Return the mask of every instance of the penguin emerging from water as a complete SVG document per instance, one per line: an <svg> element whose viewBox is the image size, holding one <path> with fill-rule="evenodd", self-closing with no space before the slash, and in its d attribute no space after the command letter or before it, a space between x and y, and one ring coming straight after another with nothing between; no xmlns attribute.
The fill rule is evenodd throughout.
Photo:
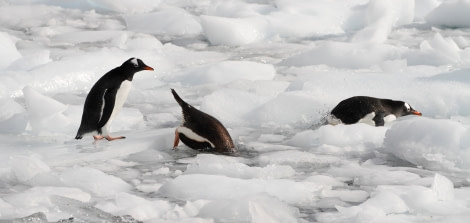
<svg viewBox="0 0 470 223"><path fill-rule="evenodd" d="M81 139L85 133L95 132L98 134L93 136L95 140L107 139L108 141L125 138L124 136L112 137L109 134L109 128L112 121L122 107L127 97L130 90L132 80L135 73L144 70L154 70L153 68L145 65L142 60L135 58L130 58L119 67L117 67L108 72L99 79L91 89L85 101L81 123L76 136L75 139Z"/></svg>
<svg viewBox="0 0 470 223"><path fill-rule="evenodd" d="M212 151L222 153L235 153L237 150L233 142L231 137L226 129L222 124L222 123L215 118L195 108L181 99L174 89L170 89L175 99L182 108L183 118L183 124L175 129L174 148L178 146L180 140L189 147L196 150L205 151Z"/></svg>
<svg viewBox="0 0 470 223"><path fill-rule="evenodd" d="M385 122L390 122L401 116L412 115L410 114L421 116L422 114L414 109L406 102L387 99L383 99L365 96L355 96L341 101L331 112L330 116L327 117L328 124L336 125L337 124L352 124L360 122L370 123L376 126L384 126Z"/></svg>

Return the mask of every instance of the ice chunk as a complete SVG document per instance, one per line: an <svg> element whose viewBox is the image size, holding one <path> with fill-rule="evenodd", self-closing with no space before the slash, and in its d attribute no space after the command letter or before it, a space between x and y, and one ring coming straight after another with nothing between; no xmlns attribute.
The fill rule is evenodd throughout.
<svg viewBox="0 0 470 223"><path fill-rule="evenodd" d="M201 24L205 35L212 45L221 45L236 46L250 44L259 41L265 37L264 25L264 21L253 18L228 18L204 15L200 17L201 19Z"/></svg>
<svg viewBox="0 0 470 223"><path fill-rule="evenodd" d="M34 156L11 156L9 162L12 169L12 170L16 177L20 182L24 182L29 180L37 175L41 173L45 173L50 171L50 167L42 161L38 157Z"/></svg>
<svg viewBox="0 0 470 223"><path fill-rule="evenodd" d="M412 184L416 181L420 179L420 175L406 171L398 170L391 170L392 168L384 166L364 163L360 165L356 163L348 162L347 163L338 167L335 166L326 171L330 174L339 177L339 176L346 177L353 179L355 184L364 185L369 185L374 186L387 184L388 185L405 185Z"/></svg>
<svg viewBox="0 0 470 223"><path fill-rule="evenodd" d="M465 0L460 0L458 1L444 1L426 16L425 19L429 24L436 26L440 26L454 28L466 28L470 27L470 15L468 12L470 9L470 2Z"/></svg>
<svg viewBox="0 0 470 223"><path fill-rule="evenodd" d="M340 158L332 156L322 155L318 155L311 153L295 150L291 150L287 151L281 151L271 152L260 154L258 158L261 165L275 164L282 165L290 165L296 167L308 166L313 167L322 167L327 166L333 163L339 162Z"/></svg>
<svg viewBox="0 0 470 223"><path fill-rule="evenodd" d="M146 14L141 14L129 15L123 16L127 24L128 30L145 33L149 33L154 34L172 36L193 36L201 34L202 28L198 21L196 21L196 18L183 9L174 7L165 7L164 10L159 11Z"/></svg>
<svg viewBox="0 0 470 223"><path fill-rule="evenodd" d="M242 123L248 123L252 120L247 120L250 116L253 111L264 103L266 103L270 98L262 96L253 93L237 90L226 89L217 91L205 97L201 105L201 110L206 112L215 116L225 123L231 124ZM226 99L230 98L230 100Z"/></svg>
<svg viewBox="0 0 470 223"><path fill-rule="evenodd" d="M36 118L46 117L54 114L63 112L66 110L67 106L55 100L40 93L31 87L28 86L23 89L23 91L25 98L27 108L30 113L30 115Z"/></svg>
<svg viewBox="0 0 470 223"><path fill-rule="evenodd" d="M159 191L164 195L179 199L193 200L198 199L220 200L223 199L237 199L242 197L259 195L265 193L290 204L309 204L318 198L318 192L324 187L310 182L297 182L290 180L277 179L275 180L249 179L247 180L216 175L194 174L188 175L180 175L162 186ZM287 192L285 188L290 188Z"/></svg>
<svg viewBox="0 0 470 223"><path fill-rule="evenodd" d="M25 109L21 105L16 102L11 98L0 98L0 121L4 121L10 118L15 114L21 113L25 111Z"/></svg>
<svg viewBox="0 0 470 223"><path fill-rule="evenodd" d="M34 187L21 192L9 194L9 195L4 197L4 200L13 205L17 207L31 207L43 205L47 208L53 207L52 198L54 195L68 198L78 200L84 202L89 202L91 198L90 194L76 188L64 187Z"/></svg>
<svg viewBox="0 0 470 223"><path fill-rule="evenodd" d="M176 75L170 79L179 81L185 84L198 85L213 83L220 84L226 84L238 80L249 80L253 81L258 80L272 80L276 73L273 65L247 61L234 61L229 60L205 66L197 67L194 69L190 69L181 75Z"/></svg>
<svg viewBox="0 0 470 223"><path fill-rule="evenodd" d="M452 182L447 178L437 173L436 173L434 177L434 180L432 184L431 189L435 192L438 199L438 200L442 200L446 201L455 199L454 198L454 186Z"/></svg>
<svg viewBox="0 0 470 223"><path fill-rule="evenodd" d="M268 123L275 123L279 125L292 124L307 124L311 125L312 120L318 119L319 115L316 110L311 107L315 97L306 92L294 91L292 92L285 92L280 94L276 97L264 104L260 106L254 111L253 115L250 116L249 120L255 123L265 124Z"/></svg>
<svg viewBox="0 0 470 223"><path fill-rule="evenodd" d="M52 62L50 58L50 51L48 50L23 50L22 53L23 53L23 57L17 60L10 65L9 69L14 70L29 70L47 63Z"/></svg>
<svg viewBox="0 0 470 223"><path fill-rule="evenodd" d="M335 190L330 189L327 189L323 190L322 195L323 198L336 197L342 200L342 201L351 202L356 202L356 203L365 201L369 196L369 193L365 191L359 190L341 190L333 189Z"/></svg>
<svg viewBox="0 0 470 223"><path fill-rule="evenodd" d="M110 1L108 0L90 0L77 2L69 1L54 0L47 3L54 5L58 5L67 8L75 8L85 10L90 10L109 11L129 14L136 13L145 13L153 10L157 8L161 4L160 0L156 1L146 0L138 0L131 2L123 0Z"/></svg>
<svg viewBox="0 0 470 223"><path fill-rule="evenodd" d="M437 65L452 64L461 61L461 57L464 55L462 51L457 44L452 38L444 38L440 33L436 33L432 39L422 41L419 47L419 50L411 50L407 51L404 55L408 62L408 65L418 65L422 64L429 65Z"/></svg>
<svg viewBox="0 0 470 223"><path fill-rule="evenodd" d="M238 222L298 222L298 218L299 214L297 209L289 206L275 198L263 194L260 195L244 197L237 199L226 199L213 201L202 207L198 215L199 217L208 218L212 218L217 221L224 221L229 222L233 221Z"/></svg>
<svg viewBox="0 0 470 223"><path fill-rule="evenodd" d="M334 42L330 41L314 47L313 49L305 51L299 54L286 59L279 63L279 65L288 66L303 66L323 64L334 67L358 69L359 68L366 68L385 62L383 61L400 59L400 50L392 45L373 43L360 43ZM360 55L370 55L366 57Z"/></svg>
<svg viewBox="0 0 470 223"><path fill-rule="evenodd" d="M12 99L8 98L0 98L0 132L5 133L12 133L16 134L24 131L27 125L28 119L24 107L19 104Z"/></svg>
<svg viewBox="0 0 470 223"><path fill-rule="evenodd" d="M138 196L123 192L118 192L114 197L113 201L105 201L100 203L96 205L97 208L115 215L130 215L134 218L141 221L147 221L150 219L161 217L165 213L171 209L172 207L169 202L157 200L158 201L151 201Z"/></svg>
<svg viewBox="0 0 470 223"><path fill-rule="evenodd" d="M189 164L185 173L190 174L200 173L201 174L209 174L222 175L232 177L243 178L247 179L252 178L271 179L282 178L286 178L295 175L295 171L289 166L275 165L270 165L263 167L251 167L231 157L227 157L208 154L200 154Z"/></svg>
<svg viewBox="0 0 470 223"><path fill-rule="evenodd" d="M43 134L47 132L52 132L54 133L67 131L69 125L72 124L71 120L62 113L67 109L67 106L57 101L38 92L31 87L28 86L23 89L26 104L30 123L32 127L33 132L39 134Z"/></svg>
<svg viewBox="0 0 470 223"><path fill-rule="evenodd" d="M338 125L334 126L330 125L321 126L317 131L308 130L298 133L289 140L289 144L306 148L316 145L321 144L331 145L341 147L369 144L372 144L378 146L382 145L388 127L376 127L360 123L353 125Z"/></svg>
<svg viewBox="0 0 470 223"><path fill-rule="evenodd" d="M395 1L389 1L373 0L368 3L366 11L366 20L369 24L361 30L356 33L352 38L352 42L357 42L368 41L378 43L383 43L387 40L390 33L392 29L392 27L397 26L408 24L412 22L414 18L414 1L403 0Z"/></svg>
<svg viewBox="0 0 470 223"><path fill-rule="evenodd" d="M437 0L416 0L415 3L415 19L419 21L424 21L424 18L440 4L441 3Z"/></svg>
<svg viewBox="0 0 470 223"><path fill-rule="evenodd" d="M350 12L350 7L358 3L354 2L346 2L317 1L313 4L307 0L292 1L286 0L275 0L275 8L267 15L265 17L269 26L268 25L267 35L278 36L295 39L302 38L315 37L325 35L340 35L344 33L342 26L346 19L345 18Z"/></svg>
<svg viewBox="0 0 470 223"><path fill-rule="evenodd" d="M357 206L350 207L346 207L336 206L337 209L343 216L355 220L352 222L363 222L378 221L382 222L382 219L389 215L396 214L405 213L409 211L409 209L404 200L397 195L391 192L381 192L371 197L372 198Z"/></svg>
<svg viewBox="0 0 470 223"><path fill-rule="evenodd" d="M2 32L0 32L0 44L2 45L2 49L0 52L0 69L3 69L7 67L12 63L18 59L21 58L21 54L18 51L15 45L15 41L12 36L11 37L8 33Z"/></svg>
<svg viewBox="0 0 470 223"><path fill-rule="evenodd" d="M425 118L416 118L397 123L386 133L386 137L384 141L384 151L392 154L411 163L431 169L443 169L468 168L470 164L469 162L470 152L461 144L462 138L468 130L459 123L451 120L436 120Z"/></svg>
<svg viewBox="0 0 470 223"><path fill-rule="evenodd" d="M91 168L87 167L78 167L76 168L68 169L61 174L61 179L64 184L73 187L78 187L86 191L88 191L98 196L110 196L115 194L119 192L125 192L131 189L131 186L120 178L104 173L96 169Z"/></svg>
<svg viewBox="0 0 470 223"><path fill-rule="evenodd" d="M141 129L146 126L145 125L144 121L144 117L140 111L140 110L135 108L123 107L119 113L115 118L110 128L113 131L136 130Z"/></svg>

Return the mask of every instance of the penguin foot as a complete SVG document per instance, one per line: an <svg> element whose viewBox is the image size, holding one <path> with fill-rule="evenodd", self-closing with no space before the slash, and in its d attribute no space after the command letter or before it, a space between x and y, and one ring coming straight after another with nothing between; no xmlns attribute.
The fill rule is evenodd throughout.
<svg viewBox="0 0 470 223"><path fill-rule="evenodd" d="M176 129L175 132L175 136L174 141L173 150L176 150L177 146L178 148L179 140L179 132L177 130L179 129Z"/></svg>
<svg viewBox="0 0 470 223"><path fill-rule="evenodd" d="M92 137L96 140L100 140L105 139L109 141L112 141L118 139L123 139L127 138L124 136L120 136L116 137L106 136L96 135Z"/></svg>
<svg viewBox="0 0 470 223"><path fill-rule="evenodd" d="M100 140L104 138L103 136L99 135L94 135L93 137L95 141L98 140Z"/></svg>
<svg viewBox="0 0 470 223"><path fill-rule="evenodd" d="M118 139L124 139L127 137L123 136L114 137L108 136L107 136L105 137L108 141L112 141Z"/></svg>

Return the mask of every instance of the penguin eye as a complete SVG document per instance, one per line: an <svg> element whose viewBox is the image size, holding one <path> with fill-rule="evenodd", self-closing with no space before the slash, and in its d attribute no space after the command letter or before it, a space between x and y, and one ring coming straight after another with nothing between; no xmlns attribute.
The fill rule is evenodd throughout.
<svg viewBox="0 0 470 223"><path fill-rule="evenodd" d="M405 106L404 110L408 112L412 111L411 110L411 106L409 104L405 103L405 104L404 108Z"/></svg>

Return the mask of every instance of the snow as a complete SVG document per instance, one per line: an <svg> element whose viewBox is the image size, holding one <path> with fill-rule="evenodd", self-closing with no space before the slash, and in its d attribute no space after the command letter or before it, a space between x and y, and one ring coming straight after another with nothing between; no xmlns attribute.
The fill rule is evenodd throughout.
<svg viewBox="0 0 470 223"><path fill-rule="evenodd" d="M378 0L300 1L277 0L189 1L149 0L127 1L92 0L88 1L0 0L0 195L0 222L354 222L468 222L470 217L470 79L468 75L470 65L469 0L410 0L387 1ZM87 92L102 75L132 57L141 59L156 71L136 73L127 101L111 125L111 135L126 135L124 140L94 142L91 136L74 141ZM220 120L228 130L241 153L234 156L197 152L183 145L173 150L174 131L181 124L181 110L171 95L170 88L176 89L188 103ZM381 128L362 123L351 125L321 125L327 114L341 100L358 94L404 101L424 115L399 117Z"/></svg>

